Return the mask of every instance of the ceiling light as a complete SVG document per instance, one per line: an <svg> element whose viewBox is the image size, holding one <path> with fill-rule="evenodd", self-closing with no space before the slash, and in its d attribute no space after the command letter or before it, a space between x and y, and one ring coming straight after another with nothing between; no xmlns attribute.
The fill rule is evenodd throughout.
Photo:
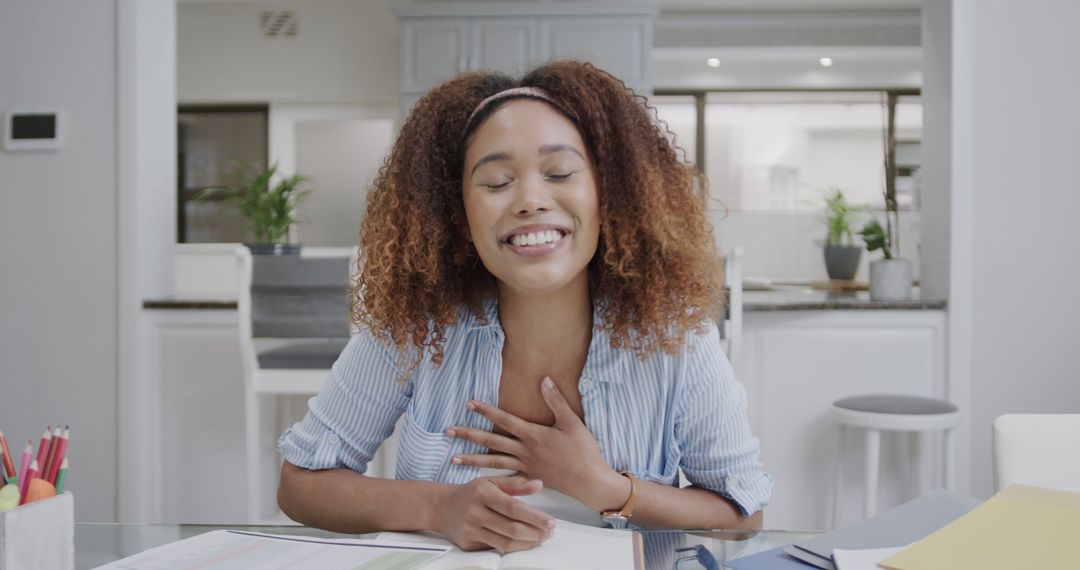
<svg viewBox="0 0 1080 570"><path fill-rule="evenodd" d="M819 61L820 65L824 67L831 67L833 64L833 59L828 57L823 57L819 59Z"/></svg>
<svg viewBox="0 0 1080 570"><path fill-rule="evenodd" d="M720 66L722 64L721 63L720 59L714 57L712 58L708 58L707 60L707 64L711 67L715 68Z"/></svg>

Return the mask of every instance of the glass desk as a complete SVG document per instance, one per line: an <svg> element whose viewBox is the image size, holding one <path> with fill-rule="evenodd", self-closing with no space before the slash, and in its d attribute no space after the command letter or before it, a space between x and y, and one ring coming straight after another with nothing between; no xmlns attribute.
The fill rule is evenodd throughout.
<svg viewBox="0 0 1080 570"><path fill-rule="evenodd" d="M76 523L74 532L75 554L75 568L79 570L88 569L132 555L150 548L222 528L238 529L269 533L311 536L327 538L371 538L376 535L344 535L301 526L177 525L156 525L89 523ZM678 548L691 548L700 545L707 549L722 567L724 562L792 543L820 533L811 531L783 531L767 530L758 532L736 531L639 531L645 551L646 570L670 570L676 566ZM678 570L707 568L696 561L689 560L678 564Z"/></svg>

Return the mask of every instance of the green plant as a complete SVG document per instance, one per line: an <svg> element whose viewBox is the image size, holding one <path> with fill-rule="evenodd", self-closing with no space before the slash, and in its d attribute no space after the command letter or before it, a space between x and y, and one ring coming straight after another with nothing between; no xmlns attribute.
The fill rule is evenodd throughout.
<svg viewBox="0 0 1080 570"><path fill-rule="evenodd" d="M860 234L866 245L868 251L882 250L886 259L892 259L891 244L891 239L887 230L875 219L867 223L861 231Z"/></svg>
<svg viewBox="0 0 1080 570"><path fill-rule="evenodd" d="M254 165L237 161L227 177L231 184L206 188L196 198L200 200L218 199L225 202L229 207L238 212L247 220L257 243L287 243L290 226L298 222L295 215L296 209L301 200L314 189L300 187L310 180L300 175L281 177L273 184L273 180L277 174L277 165L275 164L264 170Z"/></svg>
<svg viewBox="0 0 1080 570"><path fill-rule="evenodd" d="M853 224L855 215L863 210L859 206L849 204L841 189L833 188L825 198L826 211L825 216L827 231L826 245L851 245L854 240Z"/></svg>

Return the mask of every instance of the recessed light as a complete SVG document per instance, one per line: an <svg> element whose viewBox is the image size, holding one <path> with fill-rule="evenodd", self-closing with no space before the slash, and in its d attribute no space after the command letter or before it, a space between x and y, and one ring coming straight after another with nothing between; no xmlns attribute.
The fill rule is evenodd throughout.
<svg viewBox="0 0 1080 570"><path fill-rule="evenodd" d="M707 64L711 67L715 68L720 66L722 64L721 63L720 59L714 57L712 58L708 58L707 60Z"/></svg>
<svg viewBox="0 0 1080 570"><path fill-rule="evenodd" d="M831 67L833 64L833 59L828 57L823 57L819 59L819 61L820 65L824 67Z"/></svg>

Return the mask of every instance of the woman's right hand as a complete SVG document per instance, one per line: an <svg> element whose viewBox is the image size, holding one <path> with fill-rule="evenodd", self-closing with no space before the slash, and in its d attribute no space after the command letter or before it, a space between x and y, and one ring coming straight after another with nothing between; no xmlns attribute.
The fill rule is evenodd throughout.
<svg viewBox="0 0 1080 570"><path fill-rule="evenodd" d="M550 537L555 527L555 519L540 510L513 498L538 493L542 488L542 481L515 476L511 477L481 477L462 485L454 485L444 494L436 507L434 530L446 536L460 548L467 551L493 548L501 553L531 549Z"/></svg>

